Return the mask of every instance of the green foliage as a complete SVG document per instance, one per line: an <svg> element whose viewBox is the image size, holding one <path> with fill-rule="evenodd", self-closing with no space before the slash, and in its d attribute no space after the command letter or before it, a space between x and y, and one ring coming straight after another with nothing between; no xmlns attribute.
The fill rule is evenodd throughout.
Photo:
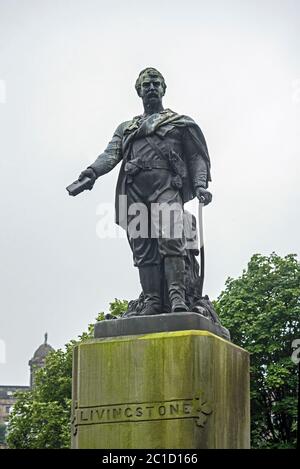
<svg viewBox="0 0 300 469"><path fill-rule="evenodd" d="M34 390L33 391L16 393L18 400L14 407L9 423L7 441L10 448L30 448L34 449L41 448L68 448L70 443L70 415L71 399L65 398L63 403L53 400L49 396L46 401L40 401Z"/></svg>
<svg viewBox="0 0 300 469"><path fill-rule="evenodd" d="M294 254L282 258L274 253L267 257L257 254L252 257L247 268L239 279L227 279L225 288L214 305L224 325L230 330L233 342L248 350L251 355L251 404L252 446L256 448L282 448L295 447L296 436L297 394L297 368L291 360L292 341L300 337L300 265ZM80 336L78 341L70 341L63 350L52 351L47 358L45 368L37 372L35 388L28 393L21 393L10 417L7 439L10 448L66 448L70 446L71 388L72 360L72 353L74 345L93 337L93 325L89 325L88 330ZM127 309L127 302L115 299L110 305L109 311L113 316L117 316ZM97 320L104 320L104 313L99 313Z"/></svg>
<svg viewBox="0 0 300 469"><path fill-rule="evenodd" d="M296 441L297 393L297 367L291 360L292 348L291 344L293 340L300 337L300 265L295 256L291 254L283 258L273 253L268 257L257 254L252 257L247 268L239 278L234 280L230 278L226 281L226 287L217 300L215 306L223 324L230 330L233 342L248 350L251 355L251 402L252 446L258 448L288 448L295 447Z"/></svg>
<svg viewBox="0 0 300 469"><path fill-rule="evenodd" d="M128 301L124 300L120 300L115 298L115 301L110 303L109 311L110 313L111 314L115 316L119 316L124 312L127 310L128 305Z"/></svg>
<svg viewBox="0 0 300 469"><path fill-rule="evenodd" d="M27 392L22 392L16 393L17 401L13 408L9 421L8 429L7 442L10 448L67 448L70 444L71 375L72 373L72 352L73 344L67 344L65 351L59 350L52 352L47 356L45 368L36 371L34 388Z"/></svg>
<svg viewBox="0 0 300 469"><path fill-rule="evenodd" d="M17 401L10 416L8 427L7 442L10 448L70 448L71 397L72 377L72 353L75 345L93 337L94 325L90 324L87 331L80 336L78 341L72 340L66 345L64 350L53 351L47 356L45 367L37 371L35 375L35 387L29 391L16 393ZM109 312L115 316L119 315L127 309L127 301L116 300L110 304ZM100 312L97 318L98 321L104 319L104 313Z"/></svg>

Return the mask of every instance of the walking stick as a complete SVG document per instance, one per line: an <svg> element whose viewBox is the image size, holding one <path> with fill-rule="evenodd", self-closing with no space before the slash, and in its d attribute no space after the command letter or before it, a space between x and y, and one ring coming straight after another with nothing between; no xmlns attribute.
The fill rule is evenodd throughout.
<svg viewBox="0 0 300 469"><path fill-rule="evenodd" d="M201 297L203 296L203 285L204 281L205 263L204 243L203 228L203 210L204 204L200 201L199 200L198 208L198 212L199 234L199 238L200 250L199 248L200 256L200 275L199 286Z"/></svg>

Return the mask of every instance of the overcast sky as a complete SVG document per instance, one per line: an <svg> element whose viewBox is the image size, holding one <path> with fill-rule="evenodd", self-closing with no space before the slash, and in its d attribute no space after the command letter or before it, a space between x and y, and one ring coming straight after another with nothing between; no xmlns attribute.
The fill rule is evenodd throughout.
<svg viewBox="0 0 300 469"><path fill-rule="evenodd" d="M164 74L167 85L164 106L194 118L205 134L211 154L213 203L205 209L205 227L206 268L205 291L214 300L223 289L226 278L239 276L253 253L269 254L274 251L281 255L299 252L300 53L299 49L300 5L298 0L157 0L148 1L140 0L0 0L0 158L1 170L0 291L0 384L29 384L28 361L48 330L50 344L57 349L81 333L100 311L107 311L109 302L116 298L133 299L140 293L137 269L133 268L131 253L126 239L98 239L96 232L99 203L113 203L118 167L97 182L93 190L71 199L65 189L105 147L118 124L142 112L141 103L135 92L134 84L139 71L147 66L154 66Z"/></svg>

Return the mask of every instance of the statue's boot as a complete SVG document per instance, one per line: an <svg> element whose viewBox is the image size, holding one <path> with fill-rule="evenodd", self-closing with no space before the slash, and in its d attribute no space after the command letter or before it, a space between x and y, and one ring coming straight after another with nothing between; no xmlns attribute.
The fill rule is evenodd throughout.
<svg viewBox="0 0 300 469"><path fill-rule="evenodd" d="M139 267L139 271L140 281L143 291L144 295L144 305L139 315L153 315L162 313L161 300L161 272L160 265L151 265Z"/></svg>
<svg viewBox="0 0 300 469"><path fill-rule="evenodd" d="M185 285L184 281L185 273L185 262L183 257L175 256L173 257L166 257L164 266L165 270L165 277L167 285L169 295L169 299L171 304L171 312L183 312L190 311L185 301Z"/></svg>

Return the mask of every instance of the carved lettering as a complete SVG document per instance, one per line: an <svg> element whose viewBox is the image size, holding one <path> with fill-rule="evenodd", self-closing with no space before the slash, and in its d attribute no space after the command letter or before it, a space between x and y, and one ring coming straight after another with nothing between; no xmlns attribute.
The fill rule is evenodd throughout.
<svg viewBox="0 0 300 469"><path fill-rule="evenodd" d="M191 412L191 404L187 403L184 403L183 406L183 410L184 414L190 414Z"/></svg>
<svg viewBox="0 0 300 469"><path fill-rule="evenodd" d="M74 411L74 424L76 421L76 428L84 425L123 422L128 422L173 419L195 419L196 426L202 427L206 424L208 417L213 411L207 400L201 395L190 399L182 399L160 402L123 404L117 405L109 405L97 406L90 408L76 408Z"/></svg>
<svg viewBox="0 0 300 469"><path fill-rule="evenodd" d="M120 418L122 414L122 408L114 408L113 411L113 416L114 420L116 418Z"/></svg>
<svg viewBox="0 0 300 469"><path fill-rule="evenodd" d="M170 404L170 411L171 415L176 414L176 416L179 412L179 404L173 405L175 404Z"/></svg>
<svg viewBox="0 0 300 469"><path fill-rule="evenodd" d="M132 412L131 408L127 407L129 408L126 408L124 414L125 412L125 416L130 418L133 415Z"/></svg>
<svg viewBox="0 0 300 469"><path fill-rule="evenodd" d="M149 413L148 416L151 417L152 415L152 409L154 409L154 406L146 406L146 409L149 409Z"/></svg>
<svg viewBox="0 0 300 469"><path fill-rule="evenodd" d="M98 420L101 420L104 412L104 409L95 409L96 418L96 422Z"/></svg>
<svg viewBox="0 0 300 469"><path fill-rule="evenodd" d="M81 410L80 419L82 421L88 421L89 419L87 415L85 417L85 411L83 410Z"/></svg>

